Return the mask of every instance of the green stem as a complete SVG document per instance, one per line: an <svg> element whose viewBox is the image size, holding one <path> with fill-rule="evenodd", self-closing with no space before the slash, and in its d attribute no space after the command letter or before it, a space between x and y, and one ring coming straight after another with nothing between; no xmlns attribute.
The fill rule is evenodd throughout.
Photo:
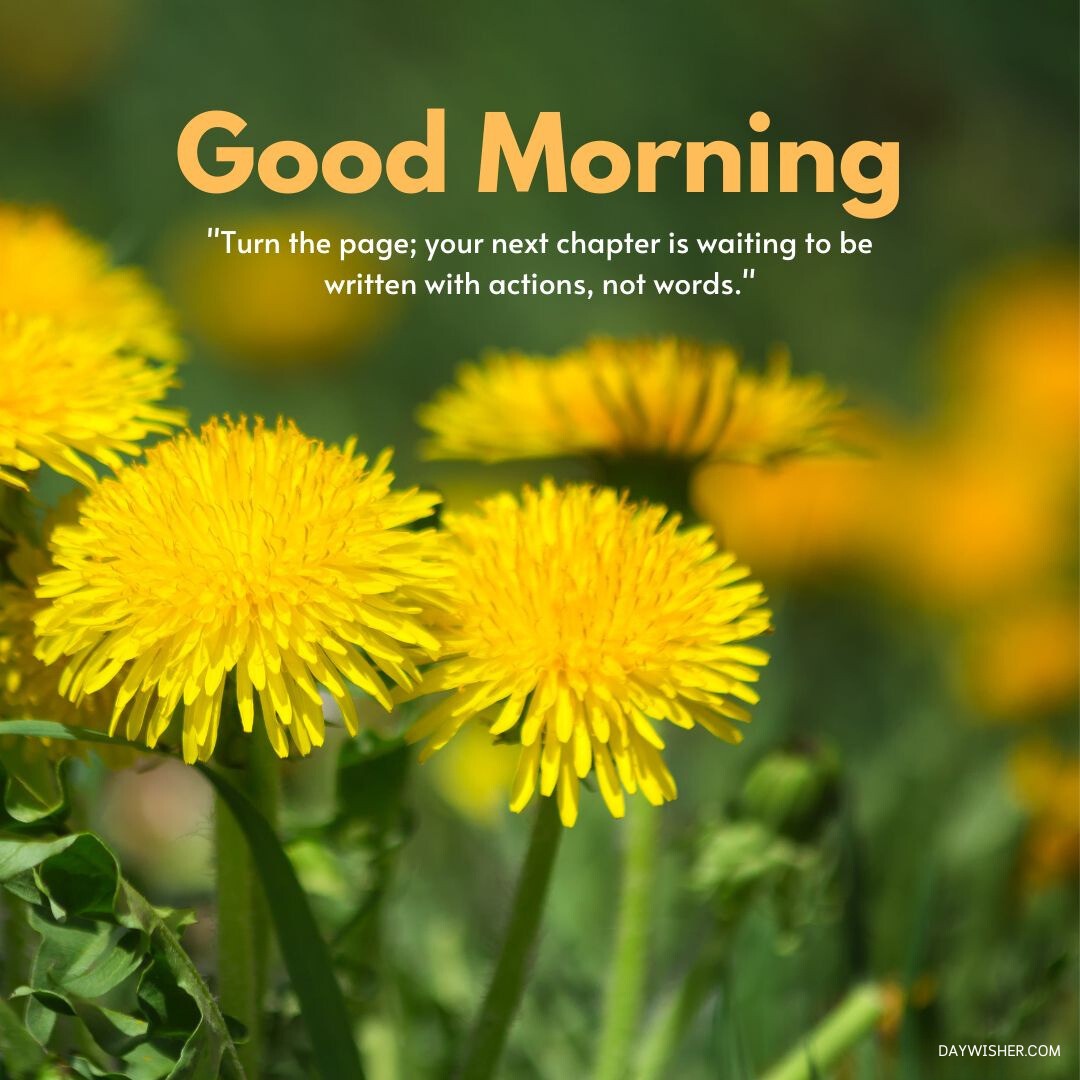
<svg viewBox="0 0 1080 1080"><path fill-rule="evenodd" d="M691 967L680 985L672 991L660 1006L655 1017L644 1035L636 1074L637 1080L663 1080L668 1075L667 1066L686 1031L696 1018L705 1002L717 987L722 968L722 958L712 950Z"/></svg>
<svg viewBox="0 0 1080 1080"><path fill-rule="evenodd" d="M554 797L542 797L534 822L531 837L513 899L510 916L499 959L468 1044L460 1074L461 1080L489 1080L494 1074L506 1042L507 1036L521 999L563 829Z"/></svg>
<svg viewBox="0 0 1080 1080"><path fill-rule="evenodd" d="M215 826L217 861L217 915L218 987L222 1010L242 1022L247 1030L247 1041L237 1046L244 1070L249 1077L261 1077L264 1052L264 1004L272 936L269 912L246 839L229 808L218 796L215 801ZM279 795L278 762L268 741L259 731L247 741L248 759L245 768L234 778L270 824L276 830Z"/></svg>
<svg viewBox="0 0 1080 1080"><path fill-rule="evenodd" d="M655 886L659 814L653 806L640 802L630 808L627 823L627 841L624 855L620 906L614 956L609 972L597 1060L594 1072L595 1080L625 1080L631 1055L631 1049L641 1016L647 972L649 936Z"/></svg>
<svg viewBox="0 0 1080 1080"><path fill-rule="evenodd" d="M880 987L874 984L864 984L853 989L798 1046L763 1076L760 1080L808 1080L823 1075L875 1027L885 1011L885 997Z"/></svg>
<svg viewBox="0 0 1080 1080"><path fill-rule="evenodd" d="M143 926L156 936L170 967L178 976L178 983L194 998L205 1023L209 1028L212 1036L218 1038L222 1047L221 1076L230 1080L255 1080L245 1073L238 1051L229 1034L226 1022L218 1003L213 997L194 964L175 934L146 899L125 881L121 886L129 908Z"/></svg>

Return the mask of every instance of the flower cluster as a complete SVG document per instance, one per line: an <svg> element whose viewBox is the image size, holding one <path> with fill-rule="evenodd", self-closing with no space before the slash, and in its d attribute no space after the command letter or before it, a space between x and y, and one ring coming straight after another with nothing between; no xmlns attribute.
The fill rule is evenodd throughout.
<svg viewBox="0 0 1080 1080"><path fill-rule="evenodd" d="M324 742L327 705L333 703L351 734L360 726L354 691L386 707L424 697L408 735L427 758L465 728L517 749L510 807L520 812L536 794L556 799L563 824L576 823L582 782L592 776L610 813L620 818L631 793L658 805L676 797L676 783L664 761L665 727L695 728L738 743L767 654L751 642L771 628L762 587L705 526L685 527L679 515L606 487L542 485L485 500L470 512L445 514L441 528L422 527L440 500L436 494L395 487L388 450L369 463L351 439L338 448L307 437L288 421L213 420L141 452L147 435L167 435L184 417L163 404L180 350L166 309L135 272L111 269L100 249L48 215L0 209L0 479L17 490L41 463L86 485L76 518L51 530L46 561L0 590L0 647L6 716L21 712L73 723L107 725L111 735L178 748L187 762L207 761L234 714L237 732L255 732L256 717L277 755L306 754ZM765 463L837 448L842 398L817 379L793 379L782 357L763 374L743 371L732 351L672 339L655 342L597 340L550 361L509 355L470 369L423 412L432 454L493 460L575 454Z"/></svg>

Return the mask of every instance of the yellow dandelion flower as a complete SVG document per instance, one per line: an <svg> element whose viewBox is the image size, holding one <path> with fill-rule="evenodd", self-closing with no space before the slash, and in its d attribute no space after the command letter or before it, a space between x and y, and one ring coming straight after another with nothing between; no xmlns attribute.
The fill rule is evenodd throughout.
<svg viewBox="0 0 1080 1080"><path fill-rule="evenodd" d="M410 695L454 691L414 724L408 738L427 741L422 758L447 744L467 721L483 713L490 734L521 744L509 805L521 812L539 788L543 796L557 795L562 823L573 826L579 810L579 784L592 770L609 811L618 818L625 810L624 792L641 792L654 806L676 797L676 785L661 756L665 744L655 724L666 720L684 729L698 725L732 743L742 738L732 721L750 720L745 706L759 700L752 686L768 655L744 643L770 628L762 590L730 554L720 552L708 527L679 530L680 519L661 506L635 506L613 491L573 485L561 490L547 481L539 491L526 488L520 500L506 493L481 503L477 514L446 514L452 582L448 607L439 616L444 651Z"/></svg>
<svg viewBox="0 0 1080 1080"><path fill-rule="evenodd" d="M742 372L734 383L729 414L707 452L710 459L756 464L773 463L792 456L834 452L843 446L839 433L843 395L829 388L821 377L792 378L790 370L790 355L779 351L771 359L764 373Z"/></svg>
<svg viewBox="0 0 1080 1080"><path fill-rule="evenodd" d="M183 354L171 314L163 299L136 268L113 268L103 247L68 226L60 217L49 211L0 205L0 313L12 312L24 316L45 316L65 327L93 332L114 341L118 347L161 360L177 361Z"/></svg>
<svg viewBox="0 0 1080 1080"><path fill-rule="evenodd" d="M67 329L44 317L26 317L10 312L0 314L0 482L26 489L24 474L44 464L64 475L90 485L96 476L88 458L115 469L122 465L122 455L140 454L139 442L151 433L164 434L183 422L184 412L157 405L175 383L173 365L158 365L118 349L121 339L95 331Z"/></svg>
<svg viewBox="0 0 1080 1080"><path fill-rule="evenodd" d="M675 339L627 342L599 338L550 360L521 354L496 355L461 369L456 386L445 389L418 412L419 421L434 435L423 447L428 458L459 458L489 461L587 454L605 456L652 454L695 460L723 460L762 463L794 454L836 449L835 427L842 397L818 379L793 379L785 355L776 358L765 375L741 372L735 352L726 347L710 347Z"/></svg>
<svg viewBox="0 0 1080 1080"><path fill-rule="evenodd" d="M225 420L157 446L140 462L95 485L82 502L77 525L56 528L50 543L57 569L41 578L37 596L53 601L37 618L38 655L50 664L69 656L60 686L72 699L118 683L112 728L156 746L182 705L182 748L185 761L206 760L215 748L226 683L233 684L243 730L253 730L256 697L267 734L278 756L287 756L290 741L302 755L324 742L322 686L335 700L351 733L358 729L350 682L389 708L392 704L380 672L404 688L418 681L417 663L428 659L438 645L421 620L424 607L437 601L443 568L437 534L405 527L429 514L439 498L413 489L393 492L388 450L369 467L350 439L340 450L306 437L291 423L279 422L276 429Z"/></svg>
<svg viewBox="0 0 1080 1080"><path fill-rule="evenodd" d="M76 704L58 694L58 671L49 668L34 657L35 642L33 616L43 603L35 598L32 587L21 581L0 583L0 717L7 719L35 718L72 722L78 711Z"/></svg>

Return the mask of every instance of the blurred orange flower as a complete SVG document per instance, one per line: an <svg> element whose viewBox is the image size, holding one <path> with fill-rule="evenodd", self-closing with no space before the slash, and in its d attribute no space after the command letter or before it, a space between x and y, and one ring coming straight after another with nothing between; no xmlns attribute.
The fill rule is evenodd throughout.
<svg viewBox="0 0 1080 1080"><path fill-rule="evenodd" d="M1075 603L1062 597L996 613L974 622L961 633L959 675L962 692L972 705L986 715L1009 720L1022 719L1034 712L1048 711L1066 705L1075 698L1080 678L1080 626Z"/></svg>
<svg viewBox="0 0 1080 1080"><path fill-rule="evenodd" d="M1080 433L1080 283L1073 260L1046 259L1040 262L1014 263L976 283L961 299L945 336L945 407L943 413L946 426L981 440L991 452L1006 445L1011 453L1075 469L1077 437Z"/></svg>
<svg viewBox="0 0 1080 1080"><path fill-rule="evenodd" d="M1045 742L1027 742L1015 749L1010 761L1010 775L1015 795L1030 817L1023 855L1023 879L1026 886L1037 891L1060 880L1075 876L1080 868L1080 760Z"/></svg>
<svg viewBox="0 0 1080 1080"><path fill-rule="evenodd" d="M967 615L971 610L1027 591L1033 581L1042 581L1054 574L1066 543L1068 524L1057 500L1022 461L996 453L993 446L930 441L914 442L906 452L882 463L868 517L876 535L872 544L887 588L932 609Z"/></svg>
<svg viewBox="0 0 1080 1080"><path fill-rule="evenodd" d="M973 651L986 653L988 640L1017 609L1017 598L1061 588L1073 573L1070 555L1075 546L1078 411L1080 407L1080 366L1077 354L1077 277L1071 265L1049 262L1008 267L969 288L943 335L947 394L924 431L890 432L883 424L846 434L847 443L869 449L870 459L837 458L787 462L769 473L720 465L701 468L693 483L693 505L766 577L793 578L836 569L869 570L885 589L929 609L965 618L1007 605ZM983 704L999 710L1011 699L1040 697L1031 680L1047 679L1044 697L1051 696L1072 677L1062 656L1076 639L1075 624L1056 638L1051 648L1043 639L1038 665L1028 656L1025 690L1017 667L997 664L997 683L985 688ZM1025 632L1038 638L1049 632L1045 618L1033 616L1024 621ZM1068 611L1053 615L1058 632L1066 630Z"/></svg>
<svg viewBox="0 0 1080 1080"><path fill-rule="evenodd" d="M733 464L705 465L696 472L691 483L691 503L698 514L713 525L727 547L740 553L765 579L791 580L864 564L872 532L868 518L880 478L880 456L892 439L881 423L853 416L843 430L843 437L850 445L862 448L866 455L787 459L776 466L763 469Z"/></svg>
<svg viewBox="0 0 1080 1080"><path fill-rule="evenodd" d="M691 503L705 519L716 523L726 546L741 553L765 578L789 579L849 565L852 557L861 558L865 547L864 509L873 465L863 460L818 458L792 461L766 471L739 465L715 465L699 470L692 482Z"/></svg>

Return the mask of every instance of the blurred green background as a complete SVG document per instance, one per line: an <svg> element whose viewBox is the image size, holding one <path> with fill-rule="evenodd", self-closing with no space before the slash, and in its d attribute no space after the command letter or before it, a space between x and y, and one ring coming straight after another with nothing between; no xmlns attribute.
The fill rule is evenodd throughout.
<svg viewBox="0 0 1080 1080"><path fill-rule="evenodd" d="M180 313L191 348L176 398L198 423L214 413L290 414L307 433L335 441L354 433L369 452L393 444L401 478L443 488L453 504L539 470L422 464L414 408L450 379L457 364L493 348L552 353L594 334L673 334L730 342L757 364L774 342L789 345L797 373L821 372L871 414L875 455L856 468L768 479L706 477L699 504L765 579L778 625L760 707L741 749L710 743L703 733L671 741L682 795L668 811L651 984L659 996L717 929L689 867L723 821L745 811L739 794L747 771L780 747L837 757L839 795L808 848L815 870L793 890L762 883L731 945L728 973L683 1044L672 1077L756 1076L864 975L891 981L909 1005L842 1066L844 1077L1061 1077L1077 1075L1076 430L1077 16L1074 4L717 4L375 5L344 2L67 0L30 5L0 0L0 198L55 206L124 261L144 265ZM400 755L401 785L345 758L343 809L333 809L334 755L290 768L294 854L342 946L375 1077L440 1075L487 972L526 825L503 808L507 762L483 745L465 745L418 769ZM325 300L317 262L221 259L205 240L206 227L253 223L268 230L415 236L639 235L858 234L874 240L873 257L758 262L757 280L738 298ZM567 141L747 138L746 117L758 108L772 115L771 138L901 141L900 206L880 222L848 218L837 195L686 195L674 173L656 194L475 194L483 111L502 110L525 132L539 110L562 110ZM592 799L562 854L537 971L505 1069L506 1077L575 1077L587 1069L610 941L621 830ZM447 193L406 197L382 185L366 195L273 196L253 184L227 197L202 196L176 167L176 136L193 114L220 107L243 115L257 144L294 137L318 149L354 136L381 148L422 135L426 107L447 109ZM86 781L92 808L155 897L201 903L208 893L206 794L178 767ZM939 1060L940 1042L1061 1043L1056 1062ZM622 260L611 275L712 273L708 260ZM607 275L607 264L527 259L504 271ZM392 843L371 824L381 798L394 808ZM329 849L312 831L337 813ZM362 903L378 885L377 921Z"/></svg>

